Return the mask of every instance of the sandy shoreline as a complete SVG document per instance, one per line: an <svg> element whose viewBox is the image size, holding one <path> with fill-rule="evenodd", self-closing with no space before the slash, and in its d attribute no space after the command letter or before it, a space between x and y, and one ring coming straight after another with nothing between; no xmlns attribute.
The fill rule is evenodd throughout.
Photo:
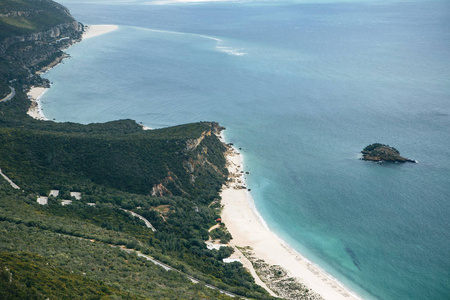
<svg viewBox="0 0 450 300"><path fill-rule="evenodd" d="M45 93L48 89L49 88L39 87L35 87L33 86L27 94L30 100L31 100L31 104L27 112L28 115L35 119L40 120L48 120L43 113L40 99Z"/></svg>
<svg viewBox="0 0 450 300"><path fill-rule="evenodd" d="M32 86L27 94L30 100L31 100L31 104L27 112L27 114L35 119L40 120L48 120L43 113L40 98L44 95L48 88L40 87L36 87ZM94 37L111 32L119 28L117 25L87 25L83 34L82 39L86 39ZM44 71L47 71L55 66L68 56L64 56L45 68L44 67ZM148 127L144 127L144 130L148 130Z"/></svg>
<svg viewBox="0 0 450 300"><path fill-rule="evenodd" d="M117 30L119 27L116 25L86 25L85 28L82 39L87 39L101 35Z"/></svg>
<svg viewBox="0 0 450 300"><path fill-rule="evenodd" d="M244 247L248 246L252 248L253 256L264 261L270 265L278 265L287 271L288 275L297 279L301 283L305 285L325 299L361 299L354 293L346 289L338 282L318 267L310 262L286 244L271 231L265 225L253 207L251 196L247 189L238 188L246 185L243 177L242 160L241 156L237 150L230 147L227 157L228 167L232 181L228 183L228 186L224 187L221 194L223 209L221 217L233 238L230 244L235 246Z"/></svg>

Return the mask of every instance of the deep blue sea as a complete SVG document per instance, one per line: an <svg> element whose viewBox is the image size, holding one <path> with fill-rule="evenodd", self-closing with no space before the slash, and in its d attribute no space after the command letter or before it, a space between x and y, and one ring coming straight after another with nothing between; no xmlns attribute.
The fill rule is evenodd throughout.
<svg viewBox="0 0 450 300"><path fill-rule="evenodd" d="M71 57L45 75L54 83L43 99L44 114L50 119L87 123L129 118L153 128L200 121L216 121L227 128L226 139L242 149L246 169L252 173L247 177L258 210L272 230L296 249L366 299L450 299L450 1L243 1L220 3L154 5L146 1L84 1L66 0L60 2L69 7L75 18L86 24L120 24L117 31L95 38L88 39L67 50ZM359 160L359 151L375 141L399 148L402 155L417 160L418 164L378 164Z"/></svg>

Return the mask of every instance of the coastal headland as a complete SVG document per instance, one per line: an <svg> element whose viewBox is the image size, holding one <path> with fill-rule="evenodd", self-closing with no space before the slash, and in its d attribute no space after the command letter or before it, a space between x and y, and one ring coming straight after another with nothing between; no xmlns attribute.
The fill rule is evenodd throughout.
<svg viewBox="0 0 450 300"><path fill-rule="evenodd" d="M288 277L294 280L303 287L310 299L359 299L356 295L345 288L336 280L298 253L268 229L255 209L251 195L245 185L242 155L233 146L227 145L226 157L229 174L228 183L224 186L221 194L223 209L221 216L233 238L229 245L236 249L231 258L239 258L243 264L250 272L254 278L256 283L267 289L272 296L276 295L289 299L289 292L279 288L276 292L270 288L274 285L269 282L263 282L252 264L259 260L271 266L279 266L286 272ZM42 87L32 87L28 93L29 98L32 103L27 113L37 120L48 120L42 111L40 97L49 89ZM102 35L118 29L117 25L87 25L83 34L83 40ZM251 256L251 260L247 259L244 255ZM144 130L150 128L143 126ZM226 144L223 138L222 142Z"/></svg>

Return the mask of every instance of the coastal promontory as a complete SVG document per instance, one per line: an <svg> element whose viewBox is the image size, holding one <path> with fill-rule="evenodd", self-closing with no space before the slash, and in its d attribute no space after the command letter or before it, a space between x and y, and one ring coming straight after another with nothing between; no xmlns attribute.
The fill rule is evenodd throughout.
<svg viewBox="0 0 450 300"><path fill-rule="evenodd" d="M401 156L399 151L395 148L388 145L378 143L374 143L365 147L361 152L362 154L362 160L374 161L379 162L416 162L415 160L409 159Z"/></svg>

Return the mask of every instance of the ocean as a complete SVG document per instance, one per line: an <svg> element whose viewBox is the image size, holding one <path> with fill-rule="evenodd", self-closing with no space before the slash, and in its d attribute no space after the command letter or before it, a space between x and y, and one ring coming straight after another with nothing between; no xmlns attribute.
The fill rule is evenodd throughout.
<svg viewBox="0 0 450 300"><path fill-rule="evenodd" d="M244 154L247 180L258 211L273 231L298 251L361 296L368 299L450 299L450 1L246 1L156 5L140 1L60 0L77 20L86 24L118 24L119 30L78 43L66 51L72 56L44 75L54 84L42 98L45 117L61 122L91 123L130 118L154 128L200 121L216 121L226 127L225 136ZM419 163L379 164L359 160L361 149L374 142L388 144Z"/></svg>

